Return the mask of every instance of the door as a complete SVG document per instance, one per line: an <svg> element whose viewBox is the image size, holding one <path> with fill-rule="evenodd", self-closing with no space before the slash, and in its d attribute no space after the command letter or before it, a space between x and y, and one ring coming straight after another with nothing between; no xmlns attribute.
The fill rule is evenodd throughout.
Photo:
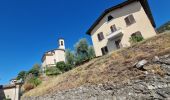
<svg viewBox="0 0 170 100"><path fill-rule="evenodd" d="M121 48L121 40L120 39L115 41L115 44L118 50L119 49Z"/></svg>

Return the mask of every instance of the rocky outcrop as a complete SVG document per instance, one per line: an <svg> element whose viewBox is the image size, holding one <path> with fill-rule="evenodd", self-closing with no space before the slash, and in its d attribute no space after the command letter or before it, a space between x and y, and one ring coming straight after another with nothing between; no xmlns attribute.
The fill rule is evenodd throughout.
<svg viewBox="0 0 170 100"><path fill-rule="evenodd" d="M137 70L141 70L146 74L144 74L139 77L134 78L136 79L129 79L125 81L127 82L122 82L122 84L118 83L120 84L110 82L96 85L87 85L65 91L55 92L41 96L33 97L26 97L22 99L25 100L155 100L170 100L170 55L166 55L160 57L156 56L152 59L148 60L142 60L146 62L144 63L140 63L142 62L136 63L138 69L140 65L140 69Z"/></svg>

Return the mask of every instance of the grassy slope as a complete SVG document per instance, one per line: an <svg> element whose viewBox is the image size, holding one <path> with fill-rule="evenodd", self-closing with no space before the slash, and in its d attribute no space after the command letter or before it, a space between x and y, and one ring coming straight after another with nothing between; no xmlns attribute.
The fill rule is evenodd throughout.
<svg viewBox="0 0 170 100"><path fill-rule="evenodd" d="M133 65L138 61L144 59L148 59L148 60L156 55L162 55L168 53L170 53L170 33L165 33L167 34L162 34L152 38L146 40L142 42L127 48L125 48L121 50L116 51L108 55L98 58L94 59L91 61L68 72L51 79L48 79L48 81L44 81L41 85L23 95L26 96L36 96L41 95L55 91L65 90L81 86L82 85L92 84L109 83L114 83L123 84L129 81L129 80L142 77L143 74L144 76L144 72L135 68L133 68Z"/></svg>

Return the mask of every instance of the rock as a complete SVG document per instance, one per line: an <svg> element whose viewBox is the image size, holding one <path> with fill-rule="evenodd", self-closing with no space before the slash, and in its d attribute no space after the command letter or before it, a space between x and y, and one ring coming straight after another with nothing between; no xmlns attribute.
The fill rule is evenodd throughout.
<svg viewBox="0 0 170 100"><path fill-rule="evenodd" d="M170 57L170 55L169 54L163 56L160 58L165 59Z"/></svg>
<svg viewBox="0 0 170 100"><path fill-rule="evenodd" d="M160 57L156 56L153 58L153 62L157 62L161 60L158 58Z"/></svg>
<svg viewBox="0 0 170 100"><path fill-rule="evenodd" d="M146 60L142 60L140 61L137 63L136 63L135 67L139 69L144 68L142 67L148 63L148 61Z"/></svg>
<svg viewBox="0 0 170 100"><path fill-rule="evenodd" d="M164 55L166 56L156 57L155 55L155 59L154 57L153 62L156 62L162 64L170 65L170 55Z"/></svg>

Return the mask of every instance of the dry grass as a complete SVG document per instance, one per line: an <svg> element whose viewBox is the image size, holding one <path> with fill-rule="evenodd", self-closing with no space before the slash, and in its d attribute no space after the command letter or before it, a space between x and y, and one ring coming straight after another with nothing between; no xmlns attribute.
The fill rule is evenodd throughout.
<svg viewBox="0 0 170 100"><path fill-rule="evenodd" d="M149 59L156 55L162 55L166 53L170 53L170 34L166 33L166 34L159 35L155 37L146 40L142 42L127 48L120 50L114 52L109 55L94 59L91 61L72 70L68 72L43 82L41 85L25 94L24 96L36 96L41 95L55 91L65 90L81 86L81 85L92 84L96 84L109 82L120 83L126 83L128 80L142 76L144 74L143 71L133 68L133 64L138 61L144 59ZM163 71L157 67L158 68L154 69L157 74L163 75Z"/></svg>

